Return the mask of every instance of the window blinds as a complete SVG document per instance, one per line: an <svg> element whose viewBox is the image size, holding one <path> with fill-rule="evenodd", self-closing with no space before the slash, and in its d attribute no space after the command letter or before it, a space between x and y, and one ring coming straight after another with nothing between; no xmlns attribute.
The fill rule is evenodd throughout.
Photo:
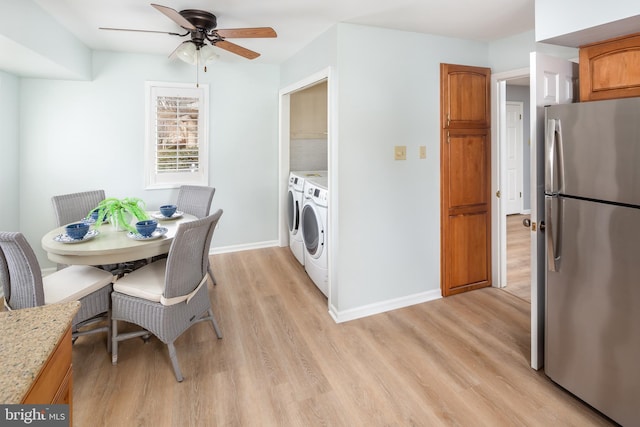
<svg viewBox="0 0 640 427"><path fill-rule="evenodd" d="M200 169L199 158L199 121L200 109L199 98L195 97L167 96L157 96L156 101L156 157L156 173L196 172Z"/></svg>

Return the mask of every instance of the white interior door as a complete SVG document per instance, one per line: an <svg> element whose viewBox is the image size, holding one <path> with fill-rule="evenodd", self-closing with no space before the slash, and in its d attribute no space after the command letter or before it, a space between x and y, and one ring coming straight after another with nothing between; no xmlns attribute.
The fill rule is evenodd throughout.
<svg viewBox="0 0 640 427"><path fill-rule="evenodd" d="M545 260L544 234L539 225L544 219L544 105L573 103L574 93L573 88L574 80L578 75L578 64L562 59L533 52L530 55L530 78L531 161L531 230L533 234L531 240L531 366L535 369L540 369L544 361L545 280L546 265Z"/></svg>
<svg viewBox="0 0 640 427"><path fill-rule="evenodd" d="M522 209L523 158L523 102L506 102L506 191L506 215L521 213Z"/></svg>

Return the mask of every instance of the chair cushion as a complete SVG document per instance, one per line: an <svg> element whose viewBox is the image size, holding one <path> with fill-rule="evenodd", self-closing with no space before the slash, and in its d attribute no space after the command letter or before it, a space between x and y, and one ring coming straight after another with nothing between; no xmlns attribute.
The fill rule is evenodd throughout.
<svg viewBox="0 0 640 427"><path fill-rule="evenodd" d="M165 258L149 264L128 274L115 282L114 287L114 291L119 292L134 297L145 299L154 302L160 302L164 291L165 281L166 258Z"/></svg>
<svg viewBox="0 0 640 427"><path fill-rule="evenodd" d="M110 273L106 271L95 267L79 265L73 265L43 277L43 286L44 290L45 304L59 303L63 302L76 301L113 282L114 276Z"/></svg>

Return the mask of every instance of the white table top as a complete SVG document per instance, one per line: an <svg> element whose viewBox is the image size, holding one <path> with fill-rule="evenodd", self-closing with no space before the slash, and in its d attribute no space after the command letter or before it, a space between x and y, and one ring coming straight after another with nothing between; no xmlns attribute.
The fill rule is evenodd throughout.
<svg viewBox="0 0 640 427"><path fill-rule="evenodd" d="M79 265L102 265L128 262L168 253L170 246L179 224L197 219L194 215L184 214L181 218L166 220L158 220L158 227L165 227L169 230L165 235L159 238L150 240L137 240L127 237L129 231L115 231L110 223L102 224L98 229L99 235L89 240L77 243L63 243L53 240L57 235L65 234L64 226L56 228L44 235L41 241L42 248L46 251L49 260L60 264ZM92 224L91 229L96 228Z"/></svg>

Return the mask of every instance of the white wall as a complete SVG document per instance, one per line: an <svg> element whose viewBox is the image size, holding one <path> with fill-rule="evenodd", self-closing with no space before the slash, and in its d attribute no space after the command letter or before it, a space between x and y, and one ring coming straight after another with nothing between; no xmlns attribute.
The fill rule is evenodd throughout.
<svg viewBox="0 0 640 427"><path fill-rule="evenodd" d="M328 30L315 39L308 45L282 64L281 68L280 83L280 87L284 88L308 77L330 66L336 66L337 32L337 26L333 26ZM327 89L331 92L331 86Z"/></svg>
<svg viewBox="0 0 640 427"><path fill-rule="evenodd" d="M26 78L22 80L20 94L20 154L21 228L36 251L41 264L49 263L39 245L41 236L56 225L50 200L53 195L99 188L105 189L107 196L123 197L130 196L143 198L150 209L156 209L160 204L176 199L177 190L143 190L143 146L145 133L144 100L144 84L146 80L157 81L195 82L195 67L182 63L168 61L165 55L120 54L95 51L93 61L94 79L90 81L61 81ZM207 74L200 72L200 82L210 84L210 185L217 188L211 209L223 208L225 212L213 240L213 248L240 245L272 244L277 238L277 118L279 70L277 66L256 64L229 64L218 62L209 66Z"/></svg>
<svg viewBox="0 0 640 427"><path fill-rule="evenodd" d="M489 43L489 59L493 74L525 68L529 68L529 53L535 51L566 59L578 59L578 50L574 48L559 46L543 43L536 43L534 30L497 40Z"/></svg>
<svg viewBox="0 0 640 427"><path fill-rule="evenodd" d="M13 75L0 70L0 191L0 197L5 207L0 215L0 231L13 231L18 229L20 216L19 208L19 193L18 189L19 177L18 165L19 157L19 147L18 132L19 118L18 114L19 100L19 79Z"/></svg>
<svg viewBox="0 0 640 427"><path fill-rule="evenodd" d="M339 108L339 195L340 251L336 274L339 278L339 311L343 312L383 302L404 299L417 301L440 295L440 62L480 66L488 66L488 46L484 43L346 24L340 24L338 34ZM394 145L407 145L407 161L394 161ZM419 145L427 146L427 159L419 160Z"/></svg>
<svg viewBox="0 0 640 427"><path fill-rule="evenodd" d="M640 21L640 3L636 0L617 0L613 1L591 0L535 0L535 26L536 40L540 41L551 40L567 46L577 46L626 34L637 32ZM564 36L565 43L562 42Z"/></svg>

